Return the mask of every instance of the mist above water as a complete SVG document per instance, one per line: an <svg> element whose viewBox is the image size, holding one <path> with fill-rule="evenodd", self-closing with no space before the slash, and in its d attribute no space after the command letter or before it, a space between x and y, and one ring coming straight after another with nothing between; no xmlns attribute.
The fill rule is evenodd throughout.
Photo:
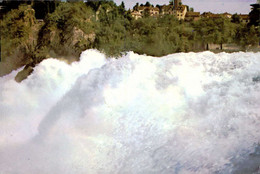
<svg viewBox="0 0 260 174"><path fill-rule="evenodd" d="M15 82L14 77L17 72L13 72L5 77L0 78L0 173L19 174L37 173L92 174L102 173L115 174L129 173L152 174L167 174L222 173L257 172L260 165L260 152L259 148L260 138L260 79L260 53L225 53L215 54L210 52L174 54L160 58L138 55L131 52L119 59L106 59L104 55L95 50L87 50L81 54L80 62L75 62L70 65L55 59L47 59L40 63L29 77L20 83Z"/></svg>

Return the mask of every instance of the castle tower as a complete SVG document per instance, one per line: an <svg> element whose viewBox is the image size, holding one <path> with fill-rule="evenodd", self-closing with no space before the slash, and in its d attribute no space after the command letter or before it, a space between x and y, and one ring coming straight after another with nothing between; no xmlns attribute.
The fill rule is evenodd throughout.
<svg viewBox="0 0 260 174"><path fill-rule="evenodd" d="M174 0L174 9L176 10L181 2L181 0Z"/></svg>

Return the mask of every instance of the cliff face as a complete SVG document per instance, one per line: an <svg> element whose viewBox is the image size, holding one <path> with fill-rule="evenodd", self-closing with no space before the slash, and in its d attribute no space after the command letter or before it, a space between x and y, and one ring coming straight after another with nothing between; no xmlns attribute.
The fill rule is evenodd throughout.
<svg viewBox="0 0 260 174"><path fill-rule="evenodd" d="M30 56L34 50L37 43L37 39L38 33L40 26L37 22L34 15L34 10L29 6L20 6L19 9L13 10L6 15L1 22L0 28L1 26L2 45L1 43L2 49L2 61L0 64L0 76L4 75L11 72L11 71L29 63L33 61L33 57Z"/></svg>
<svg viewBox="0 0 260 174"><path fill-rule="evenodd" d="M39 34L38 44L37 48L40 50L44 50L44 52L47 52L46 56L57 57L66 56L78 57L81 52L86 49L92 48L95 38L94 25L94 21L92 20L93 12L83 4L77 3L75 4L65 3L59 5L55 12L47 16L45 23L41 30Z"/></svg>
<svg viewBox="0 0 260 174"><path fill-rule="evenodd" d="M95 39L95 34L94 32L92 33L87 34L85 33L80 29L76 27L74 27L72 31L72 45L75 45L82 40L87 41L91 43L93 43Z"/></svg>

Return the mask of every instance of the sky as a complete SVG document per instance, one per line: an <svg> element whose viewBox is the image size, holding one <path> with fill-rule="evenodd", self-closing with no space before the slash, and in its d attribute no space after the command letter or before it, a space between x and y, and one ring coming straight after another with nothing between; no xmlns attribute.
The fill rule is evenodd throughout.
<svg viewBox="0 0 260 174"><path fill-rule="evenodd" d="M221 13L228 12L232 14L237 13L247 14L251 11L251 7L250 4L254 4L258 0L182 0L183 5L188 5L189 7L193 7L195 11L204 12L206 12L210 11L216 13ZM137 2L145 4L148 1L152 4L156 5L157 4L163 5L164 4L168 4L170 0L123 0L127 9L133 7ZM123 1L121 0L113 0L118 4L119 4Z"/></svg>
<svg viewBox="0 0 260 174"><path fill-rule="evenodd" d="M257 2L257 0L182 0L183 5L188 5L189 7L193 7L195 11L202 12L200 13L211 11L209 12L218 13L222 13L227 12L232 14L236 13L240 14L247 14L251 11L251 7L250 4L253 4ZM157 4L163 5L164 4L169 4L169 0L114 0L117 4L121 4L122 1L124 1L125 5L127 9L132 9L134 5L138 2L140 4L144 4L148 1L152 4L156 5ZM1 3L2 0L0 0Z"/></svg>

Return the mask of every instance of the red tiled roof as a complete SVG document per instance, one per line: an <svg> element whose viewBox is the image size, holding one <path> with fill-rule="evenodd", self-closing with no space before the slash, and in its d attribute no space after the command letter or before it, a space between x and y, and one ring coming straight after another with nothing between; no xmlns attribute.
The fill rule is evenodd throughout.
<svg viewBox="0 0 260 174"><path fill-rule="evenodd" d="M139 5L138 10L145 10L146 9L155 11L159 11L159 8L155 7L148 7L144 6L140 6Z"/></svg>
<svg viewBox="0 0 260 174"><path fill-rule="evenodd" d="M250 19L249 18L249 15L245 14L241 14L239 15L241 19L246 20Z"/></svg>
<svg viewBox="0 0 260 174"><path fill-rule="evenodd" d="M186 15L186 17L200 17L200 12L187 12Z"/></svg>

